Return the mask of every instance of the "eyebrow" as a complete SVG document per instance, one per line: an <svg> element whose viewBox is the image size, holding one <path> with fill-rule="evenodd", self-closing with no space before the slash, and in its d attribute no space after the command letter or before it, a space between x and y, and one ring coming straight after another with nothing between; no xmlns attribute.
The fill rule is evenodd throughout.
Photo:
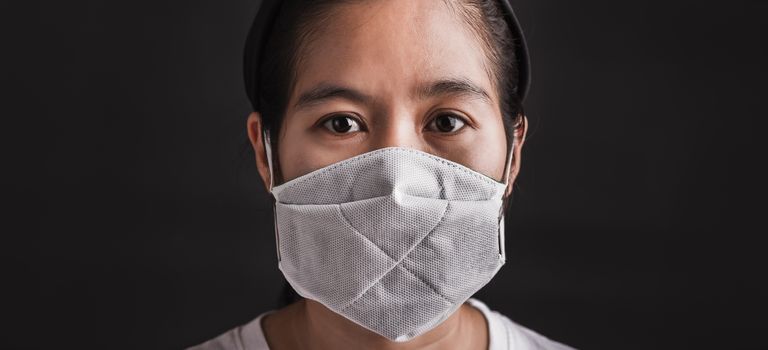
<svg viewBox="0 0 768 350"><path fill-rule="evenodd" d="M415 91L415 96L421 99L423 99L445 95L465 96L471 98L478 98L492 105L492 101L487 91L477 85L466 79L458 78L444 78L418 87ZM302 93L295 104L296 108L308 107L335 98L340 98L363 104L370 103L374 100L374 97L352 88L326 82L322 82L308 91Z"/></svg>
<svg viewBox="0 0 768 350"><path fill-rule="evenodd" d="M493 104L491 98L487 91L467 79L459 78L448 78L439 80L425 86L418 88L416 95L420 98L424 99L425 98L436 97L442 95L453 95L464 96L472 98L478 98L490 104Z"/></svg>
<svg viewBox="0 0 768 350"><path fill-rule="evenodd" d="M341 98L360 103L365 103L372 102L373 97L351 88L333 84L331 83L324 82L301 94L294 106L298 108L305 107L323 102L323 101L335 98Z"/></svg>

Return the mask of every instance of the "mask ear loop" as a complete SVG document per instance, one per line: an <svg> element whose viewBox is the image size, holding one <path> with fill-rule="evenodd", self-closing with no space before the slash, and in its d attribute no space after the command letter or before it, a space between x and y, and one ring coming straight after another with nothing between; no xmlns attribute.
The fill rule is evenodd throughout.
<svg viewBox="0 0 768 350"><path fill-rule="evenodd" d="M272 191L274 184L274 176L272 155L270 134L268 130L264 129L262 135L262 137L267 159L269 171L269 183L267 191L272 194L273 212L273 223L275 235L276 248L276 252L278 263L279 265L281 261L280 246L278 223L276 205L277 199Z"/></svg>
<svg viewBox="0 0 768 350"><path fill-rule="evenodd" d="M515 141L513 140L508 152L506 159L506 163L505 165L503 183L504 185L508 185L510 169L512 160L514 155L514 151Z"/></svg>
<svg viewBox="0 0 768 350"><path fill-rule="evenodd" d="M274 176L272 156L271 143L270 135L269 131L265 129L262 134L263 134L263 143L265 148L267 159L269 171L269 188L266 190L271 193L274 185Z"/></svg>
<svg viewBox="0 0 768 350"><path fill-rule="evenodd" d="M505 217L504 206L503 204L500 210L498 224L499 230L498 234L499 254L501 259L506 260L505 247L505 223L504 221ZM503 183L505 186L505 192L507 187L509 184L509 174L511 169L511 164L514 154L514 149L515 144L514 139L508 151L506 159L506 164L504 170L504 174Z"/></svg>

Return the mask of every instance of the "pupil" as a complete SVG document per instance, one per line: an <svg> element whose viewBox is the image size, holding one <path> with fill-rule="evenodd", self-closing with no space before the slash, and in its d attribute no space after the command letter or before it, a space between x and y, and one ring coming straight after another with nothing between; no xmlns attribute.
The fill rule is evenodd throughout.
<svg viewBox="0 0 768 350"><path fill-rule="evenodd" d="M352 126L348 117L341 117L337 118L334 118L332 123L335 131L338 132L342 133L346 132L350 130Z"/></svg>
<svg viewBox="0 0 768 350"><path fill-rule="evenodd" d="M450 117L446 116L440 116L436 121L437 126L440 131L447 132L453 131L455 127L456 123L454 119Z"/></svg>

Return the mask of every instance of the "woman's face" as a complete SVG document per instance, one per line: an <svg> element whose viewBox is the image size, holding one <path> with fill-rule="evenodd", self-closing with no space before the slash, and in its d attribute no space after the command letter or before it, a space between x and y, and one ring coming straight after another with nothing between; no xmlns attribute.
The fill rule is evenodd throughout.
<svg viewBox="0 0 768 350"><path fill-rule="evenodd" d="M500 181L503 177L507 145L497 94L492 84L483 47L460 17L441 1L379 0L341 5L335 8L332 16L307 45L297 66L297 81L290 97L278 142L279 167L284 182L336 162L383 147L398 146L421 150L461 164ZM258 112L249 117L249 131L257 151L261 151Z"/></svg>

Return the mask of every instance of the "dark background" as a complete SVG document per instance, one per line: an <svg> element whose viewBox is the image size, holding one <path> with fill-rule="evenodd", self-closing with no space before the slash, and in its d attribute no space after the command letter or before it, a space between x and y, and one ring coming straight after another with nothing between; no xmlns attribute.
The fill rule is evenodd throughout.
<svg viewBox="0 0 768 350"><path fill-rule="evenodd" d="M2 244L2 349L92 348L101 349L179 349L208 339L275 307L282 280L275 261L271 208L250 158L242 152L248 108L241 77L241 46L259 2L255 0L52 1L31 0L0 2L0 59L2 63ZM477 297L516 321L554 339L584 349L766 349L766 219L765 122L768 1L713 1L517 0L515 4L531 45L534 79L527 110L534 124L524 151L523 170L507 223L508 264Z"/></svg>

